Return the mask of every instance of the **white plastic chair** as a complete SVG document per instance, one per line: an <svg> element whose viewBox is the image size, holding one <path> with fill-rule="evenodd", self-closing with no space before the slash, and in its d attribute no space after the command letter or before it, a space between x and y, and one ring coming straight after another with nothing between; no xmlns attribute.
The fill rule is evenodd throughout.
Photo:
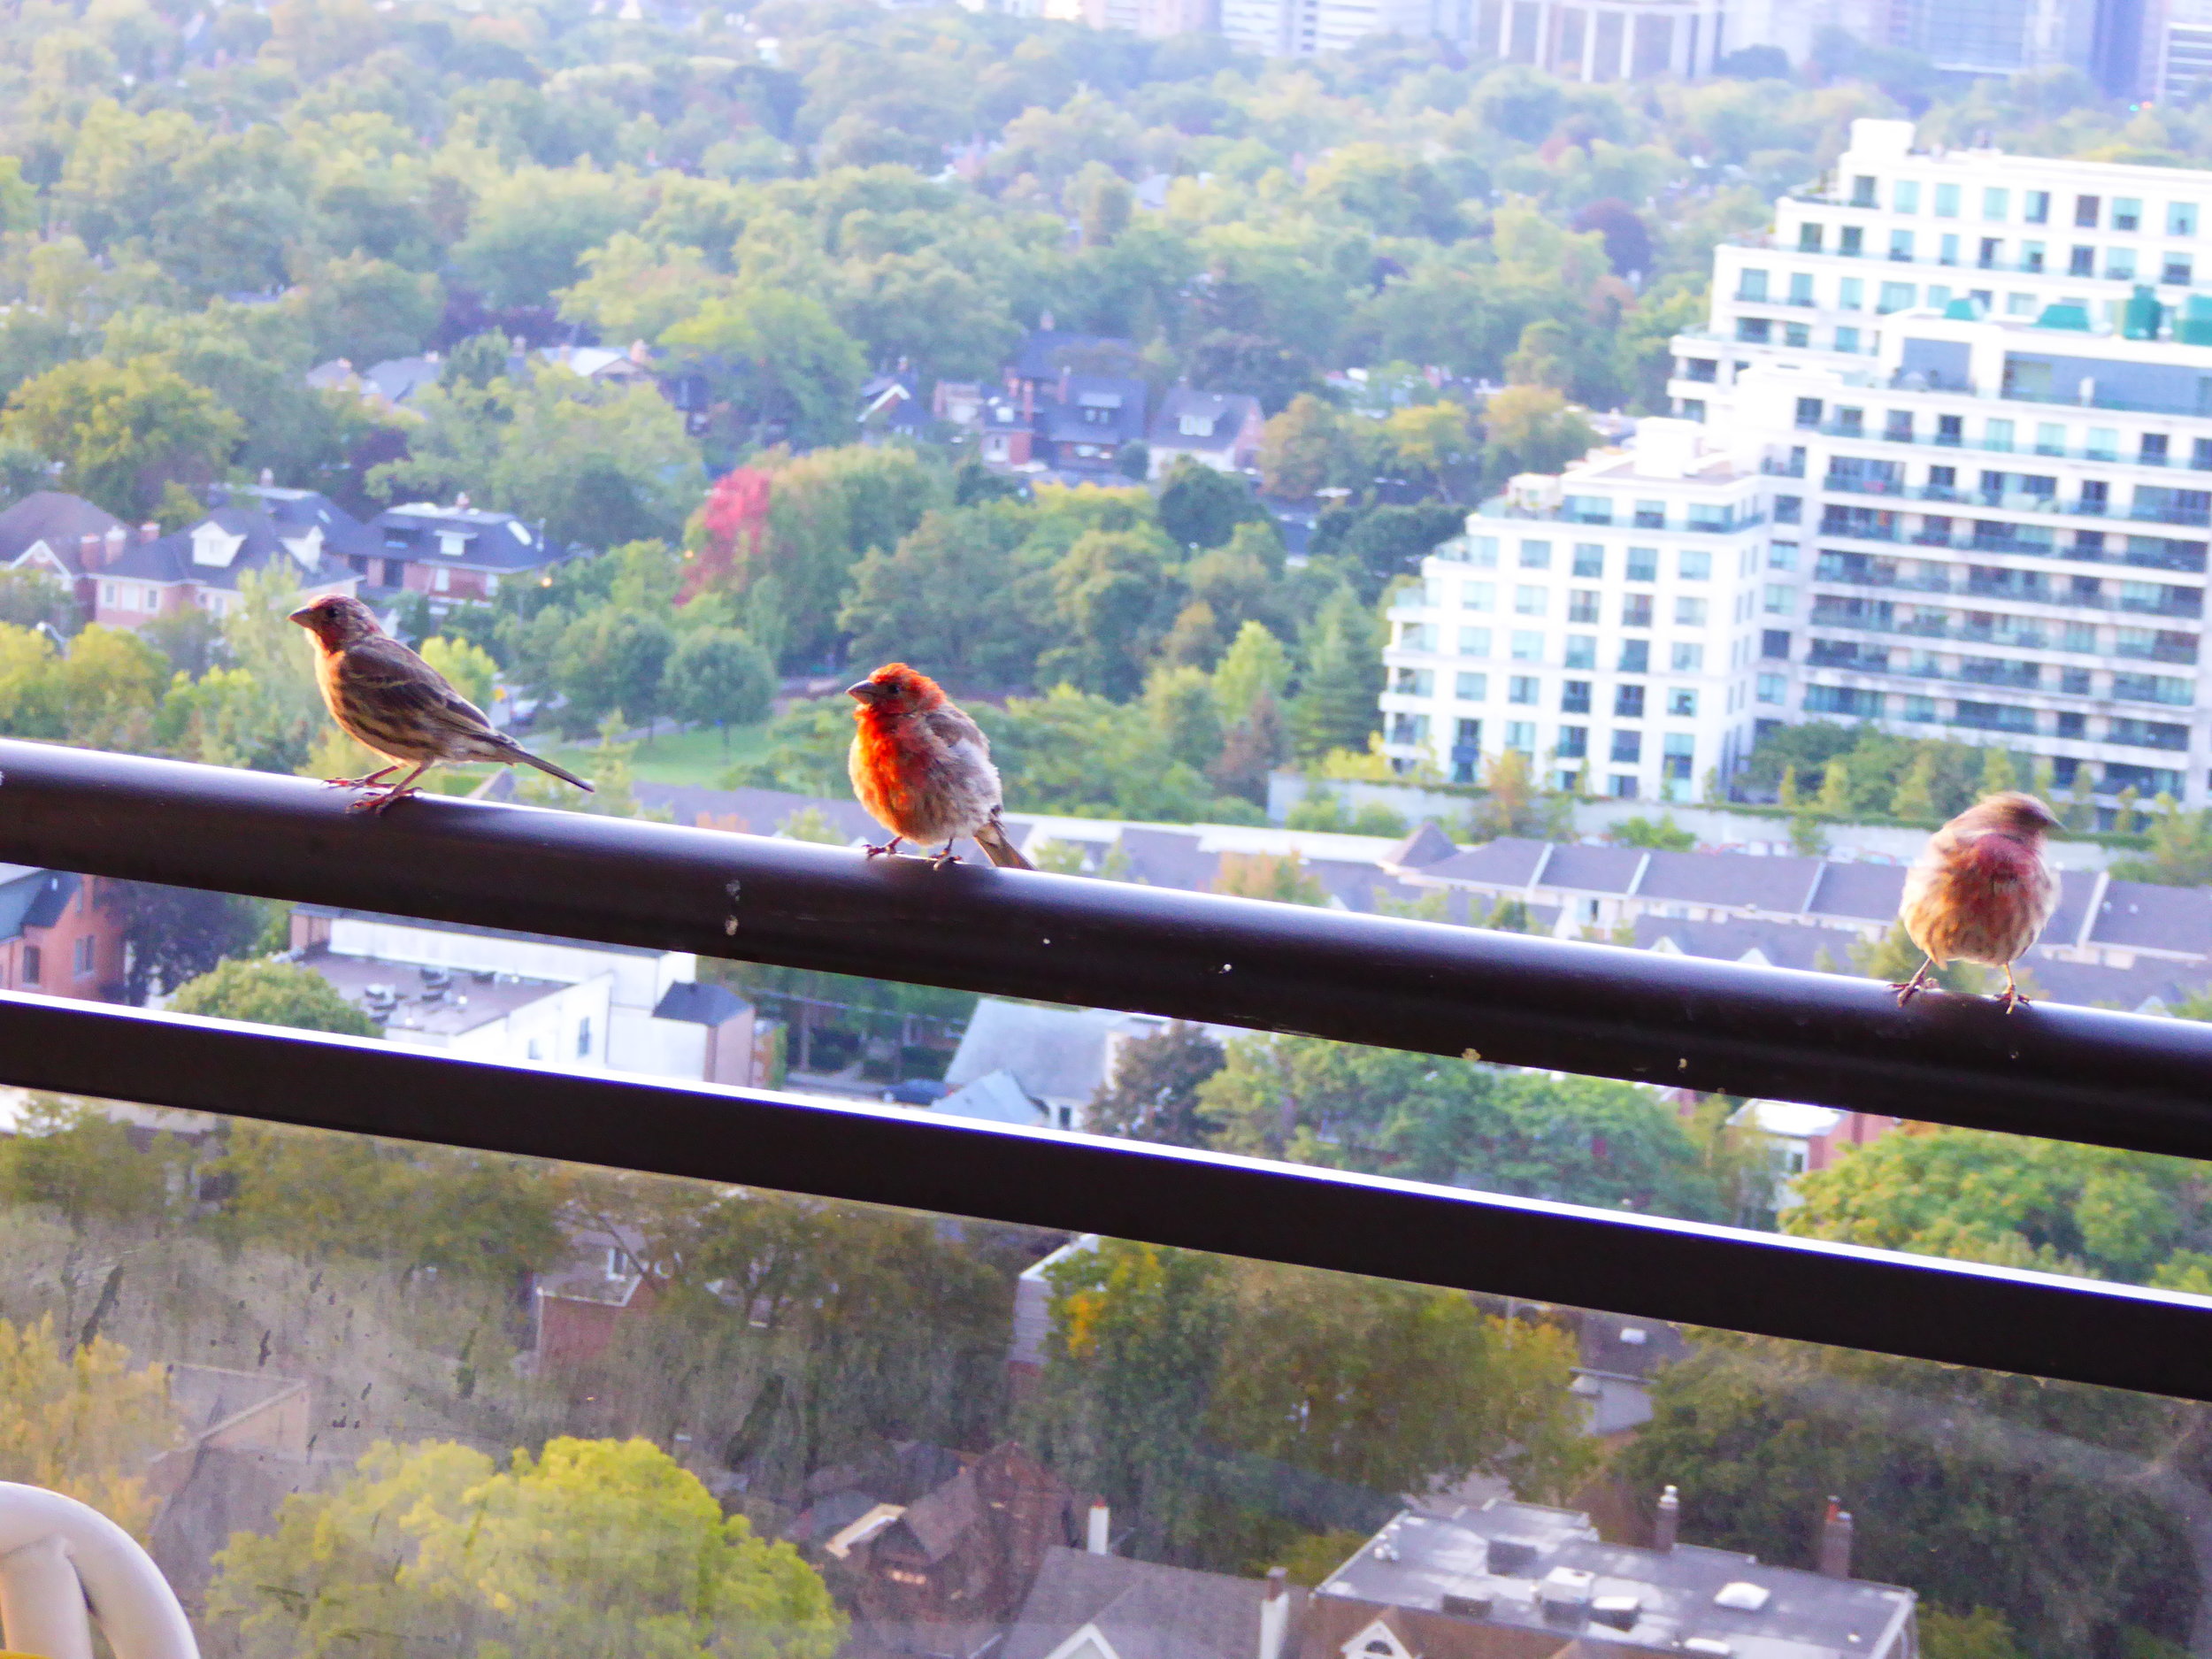
<svg viewBox="0 0 2212 1659"><path fill-rule="evenodd" d="M116 1659L198 1659L197 1646L176 1595L151 1559L124 1530L86 1504L42 1488L0 1481L0 1645L13 1654L44 1659L93 1659L91 1619L96 1617Z"/></svg>

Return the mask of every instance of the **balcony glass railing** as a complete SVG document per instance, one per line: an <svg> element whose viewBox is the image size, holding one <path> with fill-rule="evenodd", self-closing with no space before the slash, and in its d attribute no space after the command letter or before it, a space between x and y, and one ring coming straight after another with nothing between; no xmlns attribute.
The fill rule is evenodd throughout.
<svg viewBox="0 0 2212 1659"><path fill-rule="evenodd" d="M355 1027L403 975L325 976L328 956L439 929L444 979L403 978L450 1044L231 1025L0 989L0 1082L69 1096L19 1104L0 1156L7 1444L26 1472L83 1494L150 1540L213 1654L468 1654L681 1656L1176 1651L1295 1659L1414 1630L1424 1649L1773 1643L1907 1659L1969 1627L2037 1651L2185 1643L2197 1614L2195 1442L2212 1302L2189 1293L2212 1028L2046 1003L2022 1016L1948 998L1902 1010L1877 982L1527 936L1585 925L1532 892L1510 916L1435 905L1440 922L1057 875L864 859L858 849L434 798L370 820L309 782L4 742L0 858L117 881L166 879L296 905L298 955L257 968L295 1018ZM1016 1045L934 1110L883 1104L897 1045L777 1087L777 1041L736 1040L738 992L763 971L903 975L994 999L962 1041ZM1991 1211L1968 1249L1938 1228L1854 1242L1863 1213L1821 1166L1848 1141L1898 1164L1912 1215L1988 1190L1987 1169L2032 1169L2063 1249ZM712 1008L732 1067L720 1085L668 1076L675 1033L653 1032L658 1078L536 1042L620 1006L628 1034ZM538 984L469 965L510 943L548 972L602 939L619 969ZM1087 1033L1043 1075L1010 1056L1048 1030ZM1271 892L1283 873L1224 866Z"/></svg>

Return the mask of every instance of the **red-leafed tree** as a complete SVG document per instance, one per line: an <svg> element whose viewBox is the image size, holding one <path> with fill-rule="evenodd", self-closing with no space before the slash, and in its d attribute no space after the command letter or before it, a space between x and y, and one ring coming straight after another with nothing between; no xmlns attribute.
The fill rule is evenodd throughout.
<svg viewBox="0 0 2212 1659"><path fill-rule="evenodd" d="M734 586L741 590L748 585L741 567L759 558L767 529L772 484L769 472L741 465L717 480L694 518L687 541L692 555L680 599L680 603L704 590Z"/></svg>

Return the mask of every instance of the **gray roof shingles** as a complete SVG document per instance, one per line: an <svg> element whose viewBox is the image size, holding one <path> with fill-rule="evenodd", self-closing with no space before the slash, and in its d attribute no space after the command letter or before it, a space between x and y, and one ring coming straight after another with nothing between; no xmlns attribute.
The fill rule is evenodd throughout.
<svg viewBox="0 0 2212 1659"><path fill-rule="evenodd" d="M1267 1588L1264 1582L1056 1547L1051 1548L1006 1641L1004 1659L1045 1659L1084 1625L1095 1624L1121 1659L1248 1659L1259 1650L1260 1608ZM1302 1602L1302 1591L1288 1592Z"/></svg>

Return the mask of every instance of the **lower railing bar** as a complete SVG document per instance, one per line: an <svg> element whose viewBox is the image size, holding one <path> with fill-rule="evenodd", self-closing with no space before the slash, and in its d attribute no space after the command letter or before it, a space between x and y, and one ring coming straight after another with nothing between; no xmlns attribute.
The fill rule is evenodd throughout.
<svg viewBox="0 0 2212 1659"><path fill-rule="evenodd" d="M1901 1010L1884 987L1860 980L1081 878L925 864L783 840L441 798L408 802L382 818L348 813L346 795L299 779L0 740L0 860L154 881L1315 1035L1367 1044L1791 1101L2212 1159L2212 1025L2043 1004L2008 1017L1985 1000L1929 996Z"/></svg>
<svg viewBox="0 0 2212 1659"><path fill-rule="evenodd" d="M0 995L0 1083L278 1122L622 1168L1128 1239L2212 1402L2212 1299L1111 1140L998 1125L883 1108L595 1073L549 1071L445 1057L368 1041L251 1027L19 995Z"/></svg>

